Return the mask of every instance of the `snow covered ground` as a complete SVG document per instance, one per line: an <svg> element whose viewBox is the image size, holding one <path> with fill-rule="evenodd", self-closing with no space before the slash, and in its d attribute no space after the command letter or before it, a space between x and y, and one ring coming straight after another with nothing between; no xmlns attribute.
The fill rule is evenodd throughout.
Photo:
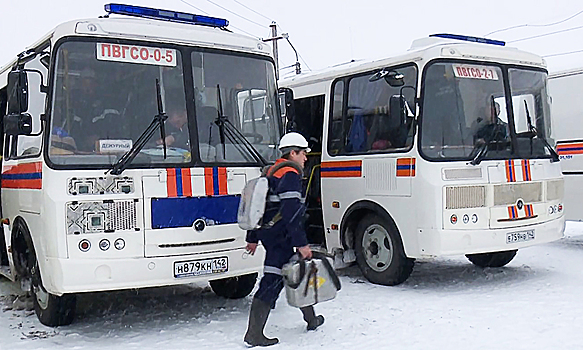
<svg viewBox="0 0 583 350"><path fill-rule="evenodd" d="M355 266L341 271L342 289L335 300L317 305L316 310L327 318L325 324L315 332L306 333L300 311L287 305L283 293L266 326L266 335L279 337L281 343L271 348L280 350L307 347L311 349L548 349L574 349L583 347L583 333L579 329L583 322L583 223L570 222L567 226L566 237L555 243L523 249L507 267L483 269L475 267L462 257L417 261L413 274L404 284L394 287L377 286L366 282ZM33 311L12 309L14 297L20 290L7 280L0 277L0 349L74 349L79 350L103 348L115 350L150 349L245 349L242 339L246 326L250 297L240 300L227 300L217 297L207 287L185 286L82 295L78 299L78 317L72 325L53 329L40 324Z"/></svg>

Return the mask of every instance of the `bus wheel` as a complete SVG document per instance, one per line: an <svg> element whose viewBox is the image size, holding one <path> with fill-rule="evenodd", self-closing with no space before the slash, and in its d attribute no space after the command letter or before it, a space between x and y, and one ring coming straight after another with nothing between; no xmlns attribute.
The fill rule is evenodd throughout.
<svg viewBox="0 0 583 350"><path fill-rule="evenodd" d="M414 259L410 259L406 257L400 236L396 225L390 220L375 214L369 214L364 217L357 227L355 240L356 260L364 276L373 283L392 286L397 285L405 281L411 273L414 265Z"/></svg>
<svg viewBox="0 0 583 350"><path fill-rule="evenodd" d="M470 262L477 266L485 268L486 267L502 267L512 261L516 254L518 250L510 250L512 251L507 251L487 253L475 254L470 254L466 255L466 256Z"/></svg>
<svg viewBox="0 0 583 350"><path fill-rule="evenodd" d="M256 273L210 281L211 288L216 295L230 299L238 299L243 298L250 294L254 287L257 279L258 274Z"/></svg>
<svg viewBox="0 0 583 350"><path fill-rule="evenodd" d="M31 277L31 292L33 299L35 313L42 324L52 327L67 325L71 324L75 316L76 302L76 296L73 294L66 294L61 296L57 296L47 292L42 283L39 267L35 256L31 256L31 267L29 272Z"/></svg>

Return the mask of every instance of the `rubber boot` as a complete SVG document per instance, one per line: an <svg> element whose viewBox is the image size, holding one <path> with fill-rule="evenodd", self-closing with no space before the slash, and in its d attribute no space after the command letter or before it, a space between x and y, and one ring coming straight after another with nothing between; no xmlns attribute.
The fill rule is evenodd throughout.
<svg viewBox="0 0 583 350"><path fill-rule="evenodd" d="M315 313L313 306L309 306L301 308L300 309L303 315L304 320L307 322L307 330L309 331L317 329L318 327L324 323L324 317L321 315L316 316Z"/></svg>
<svg viewBox="0 0 583 350"><path fill-rule="evenodd" d="M244 342L251 346L268 346L276 344L280 341L276 338L266 338L263 332L265 325L271 309L269 304L257 298L253 298L249 316L248 328L244 338Z"/></svg>

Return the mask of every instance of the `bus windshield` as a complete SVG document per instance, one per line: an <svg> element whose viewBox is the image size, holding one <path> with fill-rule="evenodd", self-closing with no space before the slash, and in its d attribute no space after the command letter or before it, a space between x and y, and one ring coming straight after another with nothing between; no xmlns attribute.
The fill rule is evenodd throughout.
<svg viewBox="0 0 583 350"><path fill-rule="evenodd" d="M449 63L433 63L426 71L424 78L423 104L420 133L421 137L421 152L426 158L436 160L470 160L485 149L484 159L537 158L550 156L550 151L545 145L549 141L550 131L550 115L549 100L546 89L546 72L515 68L508 68L510 83L510 99L504 87L503 67L497 65ZM509 107L507 101L512 102Z"/></svg>
<svg viewBox="0 0 583 350"><path fill-rule="evenodd" d="M190 48L168 45L160 47L151 43L139 45L77 41L65 42L59 46L56 56L47 158L55 165L108 168L130 150L158 113L156 81L159 81L163 109L168 117L165 123L165 140L161 138L160 130L156 130L129 167L144 167L189 164L193 162L258 164L258 157L253 145L268 162L276 159L276 145L279 138L279 113L273 65L269 60L231 53L197 52ZM225 131L216 124L221 108L232 127ZM254 100L251 108L245 103L245 98ZM257 121L252 129L246 125L250 120Z"/></svg>

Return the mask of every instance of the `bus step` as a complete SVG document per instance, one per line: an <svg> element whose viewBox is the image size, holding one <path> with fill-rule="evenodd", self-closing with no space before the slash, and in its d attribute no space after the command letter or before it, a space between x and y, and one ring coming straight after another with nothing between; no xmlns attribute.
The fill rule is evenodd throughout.
<svg viewBox="0 0 583 350"><path fill-rule="evenodd" d="M12 280L12 274L11 270L9 266L0 266L0 275L2 275Z"/></svg>

